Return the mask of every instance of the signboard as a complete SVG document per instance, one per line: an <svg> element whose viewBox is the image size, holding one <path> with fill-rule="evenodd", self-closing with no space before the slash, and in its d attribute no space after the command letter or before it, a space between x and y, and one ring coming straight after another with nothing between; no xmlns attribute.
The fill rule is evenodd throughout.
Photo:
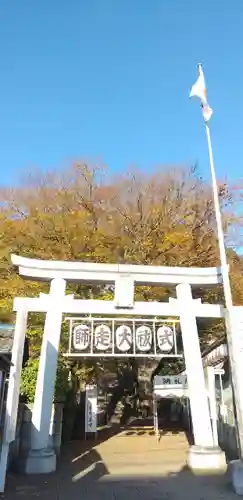
<svg viewBox="0 0 243 500"><path fill-rule="evenodd" d="M168 353L173 349L174 341L174 337L173 330L170 326L162 325L164 326L160 326L157 330L157 340L159 349L163 352Z"/></svg>
<svg viewBox="0 0 243 500"><path fill-rule="evenodd" d="M96 433L97 431L97 386L93 385L87 385L85 389L86 394L85 395L85 432L86 434L91 433Z"/></svg>
<svg viewBox="0 0 243 500"><path fill-rule="evenodd" d="M106 356L143 356L160 357L167 355L181 357L183 352L178 353L177 348L177 335L176 326L179 322L178 320L142 319L103 318L95 318L80 318L79 323L77 319L69 318L70 324L70 348L74 350L79 356L100 356L102 353Z"/></svg>
<svg viewBox="0 0 243 500"><path fill-rule="evenodd" d="M137 349L141 352L146 352L150 350L152 346L152 331L150 327L145 325L143 325L138 327L135 331L136 345Z"/></svg>
<svg viewBox="0 0 243 500"><path fill-rule="evenodd" d="M133 342L133 338L132 329L127 325L121 325L116 329L115 336L115 342L117 347L119 351L123 352L127 352L131 349Z"/></svg>
<svg viewBox="0 0 243 500"><path fill-rule="evenodd" d="M171 397L175 396L178 397L187 396L187 392L188 388L186 375L175 375L171 376L154 376L154 386L153 390L156 397Z"/></svg>
<svg viewBox="0 0 243 500"><path fill-rule="evenodd" d="M94 333L94 345L97 350L101 351L105 351L110 348L111 340L111 330L108 325L103 324L96 326Z"/></svg>
<svg viewBox="0 0 243 500"><path fill-rule="evenodd" d="M80 350L80 351L85 350L89 347L90 339L90 326L85 324L81 324L74 327L73 333L74 345L75 349Z"/></svg>

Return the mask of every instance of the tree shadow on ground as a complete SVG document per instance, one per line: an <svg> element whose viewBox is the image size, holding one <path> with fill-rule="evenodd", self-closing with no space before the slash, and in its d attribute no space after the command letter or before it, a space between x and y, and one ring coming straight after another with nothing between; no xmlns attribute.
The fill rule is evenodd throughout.
<svg viewBox="0 0 243 500"><path fill-rule="evenodd" d="M155 472L149 463L149 457L145 457L139 475L131 475L125 462L115 474L110 472L97 449L97 445L121 433L126 436L131 432L135 433L146 432L151 433L151 420L143 421L136 419L128 427L122 427L118 425L102 431L99 435L97 440L91 440L74 442L63 448L61 456L58 461L58 469L54 474L33 476L9 475L7 480L6 491L3 497L9 500L15 500L22 498L29 500L36 498L43 500L146 500L180 500L184 497L188 500L217 500L225 498L229 500L237 498L230 487L228 475L216 476L196 476L185 467L173 472L174 466L167 468L167 473L163 472L163 465L161 465L161 473L157 473L160 466L158 461ZM171 430L171 425L161 431L165 434L173 432L177 433L181 431L175 428ZM117 448L113 452L117 454Z"/></svg>
<svg viewBox="0 0 243 500"><path fill-rule="evenodd" d="M50 475L38 475L28 476L9 473L7 479L7 493L16 494L22 491L25 496L31 491L35 491L36 496L47 489L51 488L51 491L55 491L59 483L61 477L61 482L65 481L66 485L86 480L90 480L92 476L97 482L101 477L109 475L109 473L99 454L96 449L99 445L120 434L125 437L147 436L156 436L153 427L153 418L144 419L138 418L133 418L129 425L123 426L119 424L114 424L103 428L98 432L97 437L92 436L86 440L71 441L63 446L61 455L58 459L57 467L57 471ZM176 423L171 423L168 421L166 426L161 429L160 434L161 439L167 434L176 434L181 433L183 429L179 427Z"/></svg>
<svg viewBox="0 0 243 500"><path fill-rule="evenodd" d="M36 497L41 500L159 500L180 500L184 497L188 500L220 500L224 499L231 500L238 498L231 488L228 475L208 475L196 476L184 466L180 471L169 473L165 476L159 475L146 474L146 467L139 476L123 475L122 471L118 476L110 475L99 454L92 449L86 456L84 460L78 460L70 466L64 463L57 473L46 476L33 476L19 479L17 483L9 482L4 497L9 500L16 500L20 498L31 500Z"/></svg>

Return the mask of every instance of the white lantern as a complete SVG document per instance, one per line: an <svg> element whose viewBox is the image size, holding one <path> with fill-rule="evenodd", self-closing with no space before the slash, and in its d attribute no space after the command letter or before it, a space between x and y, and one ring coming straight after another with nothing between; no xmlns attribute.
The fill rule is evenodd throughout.
<svg viewBox="0 0 243 500"><path fill-rule="evenodd" d="M138 350L142 352L146 352L150 350L152 345L152 329L145 325L142 325L136 329L136 346Z"/></svg>
<svg viewBox="0 0 243 500"><path fill-rule="evenodd" d="M172 328L165 325L162 326L157 329L157 338L158 348L161 352L168 353L173 349L174 343L174 339L173 332Z"/></svg>
<svg viewBox="0 0 243 500"><path fill-rule="evenodd" d="M81 324L74 327L73 332L73 338L74 348L81 351L85 350L89 347L90 339L90 326L89 326L85 324Z"/></svg>
<svg viewBox="0 0 243 500"><path fill-rule="evenodd" d="M97 350L102 351L106 351L111 345L111 330L108 325L103 324L96 326L94 333L94 345Z"/></svg>
<svg viewBox="0 0 243 500"><path fill-rule="evenodd" d="M130 327L126 325L120 325L116 330L116 346L118 350L122 352L126 352L129 351L132 345L133 340L132 331Z"/></svg>

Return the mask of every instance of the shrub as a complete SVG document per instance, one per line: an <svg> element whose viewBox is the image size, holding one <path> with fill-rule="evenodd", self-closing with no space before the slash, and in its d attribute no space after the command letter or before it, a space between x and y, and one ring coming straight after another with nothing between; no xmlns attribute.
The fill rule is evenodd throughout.
<svg viewBox="0 0 243 500"><path fill-rule="evenodd" d="M39 359L32 358L28 360L28 361L22 371L20 390L20 394L25 397L25 398L28 403L32 403L34 402L36 386L38 371L39 363ZM69 371L62 357L58 362L57 373L56 378L55 389L54 402L65 402L67 394L69 390L69 384L68 377Z"/></svg>

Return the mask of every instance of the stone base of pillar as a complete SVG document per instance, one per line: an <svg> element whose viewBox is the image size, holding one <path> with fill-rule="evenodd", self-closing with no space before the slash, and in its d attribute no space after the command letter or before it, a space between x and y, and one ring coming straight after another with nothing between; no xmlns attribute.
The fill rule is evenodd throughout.
<svg viewBox="0 0 243 500"><path fill-rule="evenodd" d="M237 460L231 461L229 464L229 468L228 468L230 476L231 483L236 494L242 496L243 496L243 461L239 459Z"/></svg>
<svg viewBox="0 0 243 500"><path fill-rule="evenodd" d="M19 457L17 465L18 472L30 475L35 474L46 474L50 473L55 472L56 468L56 455L53 449L49 449L35 450L30 450L25 457Z"/></svg>
<svg viewBox="0 0 243 500"><path fill-rule="evenodd" d="M207 475L224 474L227 470L227 466L225 454L219 447L203 447L194 445L189 448L187 464L194 474L199 475Z"/></svg>

